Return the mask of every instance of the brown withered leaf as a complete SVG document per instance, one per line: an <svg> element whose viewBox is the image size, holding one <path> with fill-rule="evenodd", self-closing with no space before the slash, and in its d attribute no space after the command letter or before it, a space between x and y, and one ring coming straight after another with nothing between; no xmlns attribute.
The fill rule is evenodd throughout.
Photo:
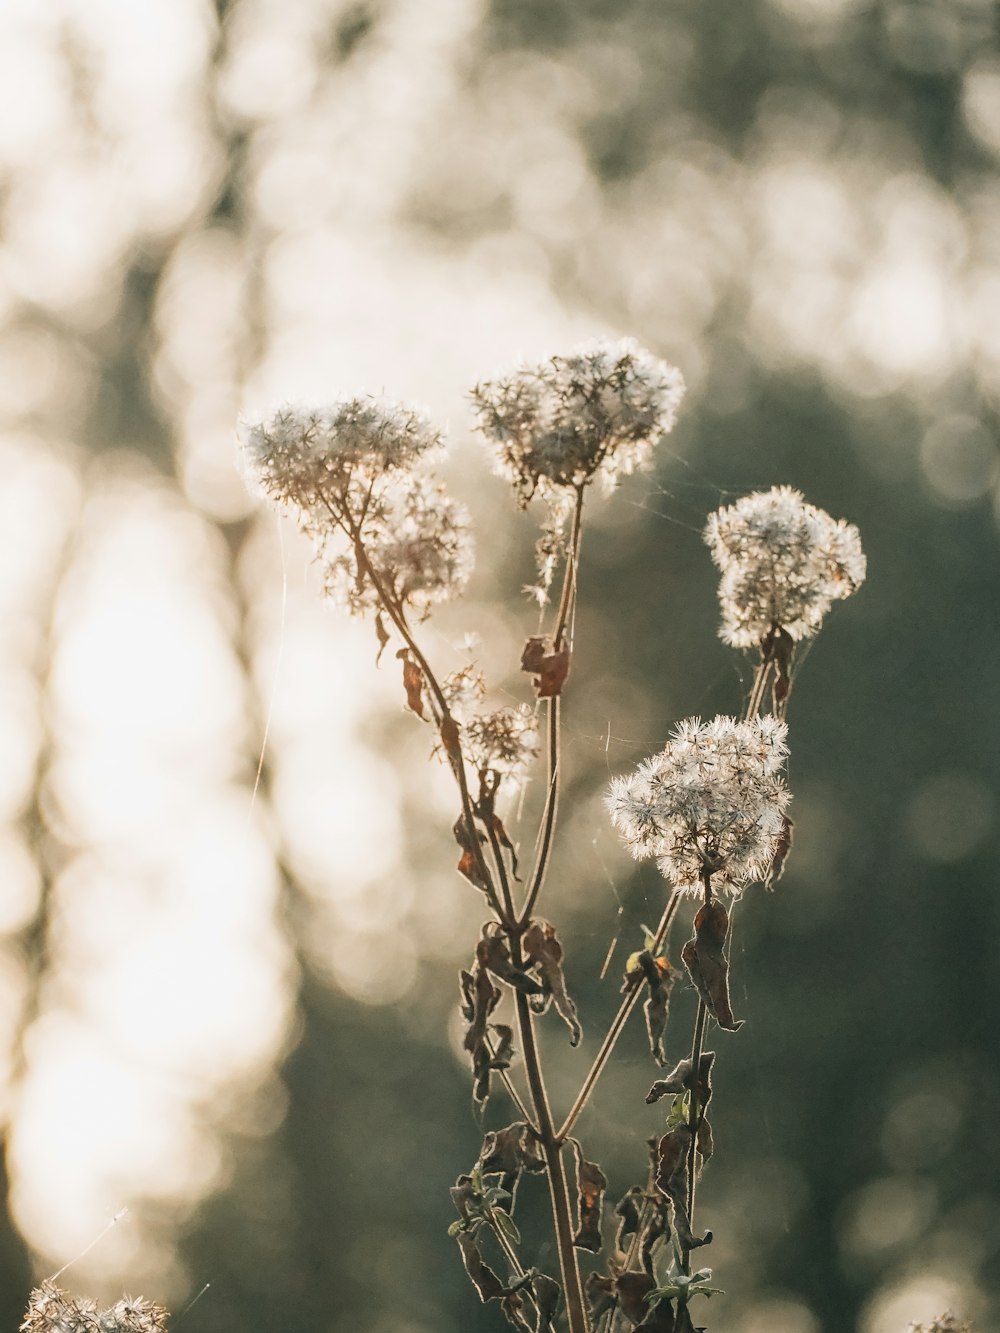
<svg viewBox="0 0 1000 1333"><path fill-rule="evenodd" d="M494 813L490 816L490 826L497 841L509 853L511 861L511 872L515 881L521 883L518 873L518 860L515 848L508 835L500 817Z"/></svg>
<svg viewBox="0 0 1000 1333"><path fill-rule="evenodd" d="M489 891L480 868L480 860L476 849L484 843L486 837L477 829L470 830L464 814L460 814L453 827L453 834L462 852L457 868L460 874L477 889L485 893Z"/></svg>
<svg viewBox="0 0 1000 1333"><path fill-rule="evenodd" d="M552 1333L562 1293L561 1285L546 1274L536 1271L532 1276L530 1285L535 1301L537 1315L535 1329L535 1333Z"/></svg>
<svg viewBox="0 0 1000 1333"><path fill-rule="evenodd" d="M682 1246L688 1249L694 1249L710 1242L713 1235L708 1231L703 1238L697 1238L691 1230L687 1209L687 1196L689 1172L689 1161L692 1133L689 1125L680 1125L669 1131L659 1139L657 1145L658 1163L655 1184L662 1194L669 1199L671 1205L673 1228Z"/></svg>
<svg viewBox="0 0 1000 1333"><path fill-rule="evenodd" d="M522 944L525 955L539 971L546 998L550 997L570 1031L570 1045L577 1046L583 1035L575 1003L567 992L562 968L563 950L552 925L540 919L533 919L524 934Z"/></svg>
<svg viewBox="0 0 1000 1333"><path fill-rule="evenodd" d="M551 638L534 636L527 639L521 658L521 670L534 676L534 682L537 698L549 698L559 696L569 673L571 657L570 650L565 647L555 651Z"/></svg>
<svg viewBox="0 0 1000 1333"><path fill-rule="evenodd" d="M615 1290L622 1313L634 1324L640 1323L649 1312L645 1297L655 1286L655 1281L645 1272L628 1271L619 1274L615 1280Z"/></svg>
<svg viewBox="0 0 1000 1333"><path fill-rule="evenodd" d="M403 681L406 697L407 707L421 719L426 720L423 704L423 674L419 666L412 660L409 649L405 647L397 651L396 658L402 661L403 667Z"/></svg>
<svg viewBox="0 0 1000 1333"><path fill-rule="evenodd" d="M783 815L783 825L770 866L763 882L764 889L772 892L784 872L786 860L794 842L794 823L789 816Z"/></svg>
<svg viewBox="0 0 1000 1333"><path fill-rule="evenodd" d="M665 957L653 957L647 949L634 956L634 963L639 969L638 974L648 987L648 996L643 1006L650 1051L655 1061L661 1065L666 1063L663 1039L669 1015L669 999L676 977ZM637 973L629 971L621 988L623 993L628 992L637 983Z"/></svg>
<svg viewBox="0 0 1000 1333"><path fill-rule="evenodd" d="M490 1095L490 1073L497 1065L486 1038L489 1026L489 1017L501 998L501 990L493 985L486 970L477 963L471 971L462 970L459 975L462 998L461 1012L468 1025L463 1040L463 1047L470 1055L474 1080L473 1097L478 1105L483 1106Z"/></svg>
<svg viewBox="0 0 1000 1333"><path fill-rule="evenodd" d="M483 934L477 945L477 958L480 964L485 967L496 977L529 996L543 996L546 992L544 981L540 982L513 963L507 941L497 932L495 923L489 922L483 929Z"/></svg>
<svg viewBox="0 0 1000 1333"><path fill-rule="evenodd" d="M579 1141L571 1140L576 1155L578 1199L578 1227L573 1239L574 1246L598 1254L603 1246L601 1228L604 1196L608 1183L607 1179L599 1165L585 1159Z"/></svg>
<svg viewBox="0 0 1000 1333"><path fill-rule="evenodd" d="M483 1303L496 1299L500 1299L507 1295L508 1289L498 1276L483 1259L475 1239L469 1232L459 1231L456 1235L466 1270Z"/></svg>
<svg viewBox="0 0 1000 1333"><path fill-rule="evenodd" d="M698 1124L696 1128L697 1148L700 1156L706 1162L714 1153L714 1139L710 1123L707 1117L707 1109L712 1097L711 1074L715 1059L715 1052L705 1050L701 1057L697 1099ZM688 1058L681 1061L667 1077L654 1083L646 1097L647 1104L653 1104L665 1095L674 1095L692 1090L692 1060Z"/></svg>
<svg viewBox="0 0 1000 1333"><path fill-rule="evenodd" d="M615 1278L595 1272L589 1274L584 1285L584 1291L588 1304L592 1325L597 1328L604 1315L615 1308L617 1299L615 1289Z"/></svg>
<svg viewBox="0 0 1000 1333"><path fill-rule="evenodd" d="M744 1023L734 1018L729 995L729 964L724 952L729 929L729 916L723 904L716 898L700 907L694 922L695 936L683 946L682 958L692 980L709 1011L724 1030L736 1032Z"/></svg>
<svg viewBox="0 0 1000 1333"><path fill-rule="evenodd" d="M525 1121L517 1121L502 1129L488 1132L484 1138L479 1159L479 1166L483 1173L501 1173L501 1187L511 1195L511 1212L515 1201L517 1185L522 1172L536 1173L545 1171L545 1161L539 1150L537 1141Z"/></svg>
<svg viewBox="0 0 1000 1333"><path fill-rule="evenodd" d="M462 762L462 755L459 724L449 712L441 719L440 730L441 742L452 769L457 772Z"/></svg>

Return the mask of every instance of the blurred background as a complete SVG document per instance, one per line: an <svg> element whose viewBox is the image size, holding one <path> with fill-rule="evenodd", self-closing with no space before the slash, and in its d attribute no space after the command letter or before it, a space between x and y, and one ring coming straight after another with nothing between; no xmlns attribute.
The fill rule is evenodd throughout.
<svg viewBox="0 0 1000 1333"><path fill-rule="evenodd" d="M565 1109L616 1004L621 964L662 910L663 882L623 856L600 808L606 779L655 749L681 716L739 711L753 666L716 640L715 576L699 535L707 512L744 491L786 482L863 530L869 584L831 617L798 679L791 715L797 846L777 894L751 890L738 911L732 968L740 1035L716 1034L715 1156L699 1196L719 1287L705 1321L730 1333L893 1333L950 1305L986 1331L1000 1327L997 1015L1000 565L1000 47L989 0L420 0L3 0L0 4L0 1076L3 1134L0 1324L16 1328L32 1281L75 1259L125 1206L129 1210L60 1281L114 1299L126 1288L170 1304L184 1333L414 1333L502 1327L499 1311L480 1308L448 1236L448 1185L475 1160L481 1138L457 1035L455 970L470 960L482 901L454 872L454 796L419 724L404 712L395 661L374 670L375 634L322 605L307 551L293 530L248 495L235 468L234 420L279 402L375 391L426 404L454 441L453 488L476 510L480 555L469 598L426 626L428 650L444 672L467 661L469 635L499 702L531 693L515 664L536 617L522 595L538 515L519 515L468 432L467 387L518 356L546 356L593 335L631 335L684 370L690 395L655 469L591 509L564 752L570 779L560 848L542 909L558 923L587 1035L575 1053L555 1017L544 1028L555 1102ZM654 1071L637 1025L578 1128L618 1196L644 1176L646 1140L663 1118L642 1100ZM667 1053L687 1049L693 1001L678 993ZM510 830L529 841L538 783ZM485 1125L512 1119L498 1094Z"/></svg>

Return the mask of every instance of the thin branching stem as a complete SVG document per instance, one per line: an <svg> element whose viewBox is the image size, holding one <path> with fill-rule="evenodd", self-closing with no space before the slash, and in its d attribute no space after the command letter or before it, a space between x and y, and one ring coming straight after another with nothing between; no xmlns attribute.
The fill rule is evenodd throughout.
<svg viewBox="0 0 1000 1333"><path fill-rule="evenodd" d="M535 863L522 910L518 919L518 928L524 930L530 921L543 885L555 831L560 781L560 697L556 695L548 700L547 752L548 760L548 787ZM581 544L584 491L582 485L577 491L571 537L553 643L553 653L561 650L575 597Z"/></svg>
<svg viewBox="0 0 1000 1333"><path fill-rule="evenodd" d="M639 982L624 997L576 1098L558 1134L559 1140L565 1140L572 1130L579 1116L585 1108L598 1081L616 1046L624 1026L642 991L642 986ZM650 947L650 952L655 955L662 946L681 901L681 894L675 890L670 896Z"/></svg>

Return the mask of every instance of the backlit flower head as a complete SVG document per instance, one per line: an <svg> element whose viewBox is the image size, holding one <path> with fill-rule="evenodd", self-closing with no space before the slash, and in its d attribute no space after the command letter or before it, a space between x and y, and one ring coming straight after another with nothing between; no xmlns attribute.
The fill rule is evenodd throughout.
<svg viewBox="0 0 1000 1333"><path fill-rule="evenodd" d="M676 727L662 752L642 763L634 774L614 779L607 800L613 823L636 858L655 857L662 874L679 889L696 893L706 873L711 874L712 884L737 894L746 882L764 876L774 856L790 796L780 774L787 754L786 725L770 715L747 722L721 716L705 723L693 718Z"/></svg>
<svg viewBox="0 0 1000 1333"><path fill-rule="evenodd" d="M720 509L709 518L704 535L721 574L719 593L722 612L721 638L733 647L758 646L769 632L783 629L793 641L815 636L833 602L847 597L862 585L866 572L866 562L857 528L807 503L797 490L784 486L748 495L732 505Z"/></svg>
<svg viewBox="0 0 1000 1333"><path fill-rule="evenodd" d="M357 614L377 607L385 595L400 607L425 613L430 605L455 595L464 585L472 566L472 541L467 510L449 497L429 469L429 462L442 451L442 439L420 412L409 407L363 397L316 408L283 407L267 420L242 425L240 441L244 472L275 504L293 510L303 530L313 539L324 569L326 593Z"/></svg>
<svg viewBox="0 0 1000 1333"><path fill-rule="evenodd" d="M124 1297L113 1306L101 1311L91 1299L72 1297L47 1280L31 1292L25 1317L20 1327L22 1333L166 1333L168 1315L164 1308L142 1298Z"/></svg>
<svg viewBox="0 0 1000 1333"><path fill-rule="evenodd" d="M970 1323L960 1322L952 1313L948 1312L933 1319L929 1324L919 1323L921 1324L911 1323L908 1327L907 1333L972 1333Z"/></svg>
<svg viewBox="0 0 1000 1333"><path fill-rule="evenodd" d="M508 783L519 784L525 780L532 763L539 753L539 736L536 718L532 710L523 705L516 708L508 707L489 713L474 715L462 726L462 742L465 756L473 770L479 773L491 770L508 779Z"/></svg>
<svg viewBox="0 0 1000 1333"><path fill-rule="evenodd" d="M496 450L498 472L512 482L522 504L538 491L548 496L560 488L578 488L599 474L608 484L648 463L654 443L672 428L685 387L681 371L646 352L633 339L618 341L598 340L537 364L520 366L505 376L478 384L472 392L478 430Z"/></svg>
<svg viewBox="0 0 1000 1333"><path fill-rule="evenodd" d="M442 438L418 409L371 398L356 398L318 407L284 406L263 421L240 423L239 438L245 475L273 502L308 511L334 504L356 509L372 485L376 486L395 473L408 472L414 465L441 450Z"/></svg>

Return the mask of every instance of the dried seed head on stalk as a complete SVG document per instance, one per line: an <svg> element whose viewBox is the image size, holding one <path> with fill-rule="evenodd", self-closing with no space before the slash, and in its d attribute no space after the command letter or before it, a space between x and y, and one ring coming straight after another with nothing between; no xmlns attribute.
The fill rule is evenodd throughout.
<svg viewBox="0 0 1000 1333"><path fill-rule="evenodd" d="M636 858L655 857L664 876L680 890L696 893L706 872L711 874L713 887L724 887L736 895L745 883L766 873L782 831L784 810L791 799L780 773L787 753L786 725L769 715L746 722L720 716L705 724L695 718L684 721L674 730L663 751L641 764L635 773L614 779L607 800L613 823Z"/></svg>
<svg viewBox="0 0 1000 1333"><path fill-rule="evenodd" d="M240 441L243 466L248 478L274 503L294 511L303 530L313 539L324 567L326 592L354 614L377 608L384 593L397 605L424 613L431 604L453 597L465 584L472 566L472 541L467 510L448 496L429 470L429 463L443 451L442 438L418 410L363 397L316 408L284 407L265 420L241 425Z"/></svg>
<svg viewBox="0 0 1000 1333"><path fill-rule="evenodd" d="M795 641L815 636L834 601L848 597L865 582L866 562L857 528L806 502L799 491L783 486L746 496L710 516L703 535L722 574L719 591L722 614L721 638L732 647L757 647L772 630L782 629Z"/></svg>
<svg viewBox="0 0 1000 1333"><path fill-rule="evenodd" d="M961 1322L949 1311L935 1318L929 1324L919 1323L912 1323L908 1326L907 1333L972 1333L972 1327L969 1323Z"/></svg>
<svg viewBox="0 0 1000 1333"><path fill-rule="evenodd" d="M647 463L656 440L672 428L685 387L680 370L652 356L631 339L619 341L598 340L537 364L519 366L506 376L478 384L472 392L478 430L496 450L498 472L512 482L523 505L538 491L548 498L562 488L578 489L599 474L608 485Z"/></svg>
<svg viewBox="0 0 1000 1333"><path fill-rule="evenodd" d="M489 713L471 716L464 725L462 733L465 754L471 768L478 773L491 769L509 781L507 785L522 783L526 779L532 763L539 753L540 744L537 720L532 710L523 705L516 708L508 707Z"/></svg>
<svg viewBox="0 0 1000 1333"><path fill-rule="evenodd" d="M113 1306L101 1311L91 1299L72 1297L47 1280L31 1292L25 1317L20 1327L22 1333L166 1333L168 1315L164 1308L142 1298L124 1297Z"/></svg>

